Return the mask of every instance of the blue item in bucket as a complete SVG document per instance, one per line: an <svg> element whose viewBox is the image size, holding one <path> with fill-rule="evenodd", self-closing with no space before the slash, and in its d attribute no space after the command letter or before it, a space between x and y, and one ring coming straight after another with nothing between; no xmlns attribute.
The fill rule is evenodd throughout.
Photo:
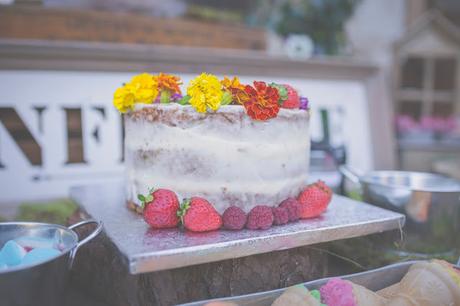
<svg viewBox="0 0 460 306"><path fill-rule="evenodd" d="M4 261L3 256L3 254L0 249L0 271L4 269L8 268L8 267Z"/></svg>
<svg viewBox="0 0 460 306"><path fill-rule="evenodd" d="M25 249L14 241L10 240L9 242L8 240L0 251L2 260L1 261L9 267L19 265L22 261L27 252L26 251Z"/></svg>
<svg viewBox="0 0 460 306"><path fill-rule="evenodd" d="M23 259L21 263L23 265L31 265L40 263L48 260L59 255L61 253L57 250L52 248L35 248L26 254Z"/></svg>

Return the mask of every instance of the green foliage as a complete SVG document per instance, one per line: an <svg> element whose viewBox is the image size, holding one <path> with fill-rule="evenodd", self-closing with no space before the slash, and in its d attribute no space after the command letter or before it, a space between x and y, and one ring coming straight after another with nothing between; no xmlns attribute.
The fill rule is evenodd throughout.
<svg viewBox="0 0 460 306"><path fill-rule="evenodd" d="M179 104L184 105L189 104L190 98L192 98L188 95L186 95L182 97L178 102Z"/></svg>
<svg viewBox="0 0 460 306"><path fill-rule="evenodd" d="M169 90L162 90L160 94L160 103L166 104L170 102L171 94Z"/></svg>
<svg viewBox="0 0 460 306"><path fill-rule="evenodd" d="M281 8L281 18L274 28L281 36L287 36L290 34L305 34L311 37L319 53L330 54L337 54L341 46L345 43L344 24L351 16L356 5L361 0L329 0L325 1L305 0L294 3L288 1L283 4Z"/></svg>
<svg viewBox="0 0 460 306"><path fill-rule="evenodd" d="M177 215L180 219L182 224L184 224L184 220L183 220L185 215L187 211L190 207L191 203L190 199L184 199L183 203L181 204L180 208L177 212Z"/></svg>
<svg viewBox="0 0 460 306"><path fill-rule="evenodd" d="M18 214L15 219L19 221L35 221L40 222L60 224L65 225L67 221L67 219L71 216L77 211L78 207L76 203L69 199L58 199L53 201L45 202L28 202L22 203L19 207Z"/></svg>
<svg viewBox="0 0 460 306"><path fill-rule="evenodd" d="M231 103L232 101L232 95L227 91L225 91L223 95L221 105L227 105Z"/></svg>
<svg viewBox="0 0 460 306"><path fill-rule="evenodd" d="M146 205L154 200L153 193L156 190L152 187L150 188L149 189L148 194L145 196L141 194L138 194L137 197L141 204L142 209L144 209Z"/></svg>

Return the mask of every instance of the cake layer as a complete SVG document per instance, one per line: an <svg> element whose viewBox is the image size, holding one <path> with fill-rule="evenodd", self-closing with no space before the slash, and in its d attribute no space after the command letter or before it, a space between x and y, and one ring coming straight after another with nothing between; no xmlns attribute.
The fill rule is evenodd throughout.
<svg viewBox="0 0 460 306"><path fill-rule="evenodd" d="M209 200L221 214L229 205L236 205L247 211L257 205L267 205L274 206L288 197L297 195L307 181L310 144L308 125L309 121L308 111L281 109L277 117L270 120L261 122L252 120L246 113L242 106L234 105L223 106L215 113L199 114L192 107L176 104L155 104L151 105L138 105L135 110L125 115L126 138L125 136L126 163L128 178L128 200L138 203L137 194L146 194L149 188L167 188L176 192L180 198L195 196L202 196Z"/></svg>

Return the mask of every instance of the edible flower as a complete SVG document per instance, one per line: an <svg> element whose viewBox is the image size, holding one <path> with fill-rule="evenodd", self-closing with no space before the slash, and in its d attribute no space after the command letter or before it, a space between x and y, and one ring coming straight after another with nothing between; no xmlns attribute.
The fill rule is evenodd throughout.
<svg viewBox="0 0 460 306"><path fill-rule="evenodd" d="M144 103L148 104L152 103L158 94L158 84L155 77L153 75L146 73L141 74L133 77L129 83L127 84L133 88L135 97L135 103Z"/></svg>
<svg viewBox="0 0 460 306"><path fill-rule="evenodd" d="M246 92L245 91L245 85L240 83L239 78L237 77L233 77L233 79L229 79L228 77L224 76L224 78L221 82L224 87L225 90L231 94L232 98L232 102L234 102L238 104L243 104L244 102L248 100L248 96Z"/></svg>
<svg viewBox="0 0 460 306"><path fill-rule="evenodd" d="M197 111L201 113L205 113L209 109L216 111L220 107L223 95L222 85L216 76L210 74L202 73L191 81L187 89L187 94L190 98L189 97L189 102Z"/></svg>
<svg viewBox="0 0 460 306"><path fill-rule="evenodd" d="M125 84L117 89L114 94L113 105L122 113L123 113L129 110L133 109L135 103L144 103L148 104L152 103L158 94L157 82L154 76L147 73L143 73L133 77L129 83Z"/></svg>
<svg viewBox="0 0 460 306"><path fill-rule="evenodd" d="M161 103L169 103L170 101L171 96L176 95L181 95L181 91L179 87L182 83L180 78L176 76L169 74L159 73L159 75L154 77L156 79L158 86L158 90L160 94L159 98Z"/></svg>
<svg viewBox="0 0 460 306"><path fill-rule="evenodd" d="M124 113L129 110L133 109L135 102L135 90L132 85L128 84L118 88L117 89L114 94L113 105L122 113Z"/></svg>
<svg viewBox="0 0 460 306"><path fill-rule="evenodd" d="M300 97L300 107L298 108L305 110L307 110L309 107L309 101L307 97Z"/></svg>
<svg viewBox="0 0 460 306"><path fill-rule="evenodd" d="M245 87L245 91L249 98L243 104L245 108L247 113L252 119L264 121L272 118L276 117L280 109L278 102L279 98L279 94L277 90L273 87L267 86L265 82L254 81L254 87L248 85Z"/></svg>
<svg viewBox="0 0 460 306"><path fill-rule="evenodd" d="M226 76L224 76L224 78L221 82L225 89L229 90L234 89L238 89L243 90L245 89L245 85L240 83L239 78L235 76L233 79L230 79Z"/></svg>

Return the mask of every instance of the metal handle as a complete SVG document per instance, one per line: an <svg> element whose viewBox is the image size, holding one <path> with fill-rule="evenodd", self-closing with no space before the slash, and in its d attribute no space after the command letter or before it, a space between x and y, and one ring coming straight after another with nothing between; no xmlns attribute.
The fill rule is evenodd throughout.
<svg viewBox="0 0 460 306"><path fill-rule="evenodd" d="M348 166L344 165L340 165L342 166L339 166L339 170L343 175L354 183L360 185L361 185L360 180L360 175L354 170Z"/></svg>
<svg viewBox="0 0 460 306"><path fill-rule="evenodd" d="M78 223L72 225L68 227L71 231L81 226L89 224L97 224L96 228L86 237L77 243L77 244L72 250L70 253L70 260L69 267L72 268L74 259L79 248L97 236L102 230L103 225L101 221L97 221L92 219L88 220L85 220Z"/></svg>

